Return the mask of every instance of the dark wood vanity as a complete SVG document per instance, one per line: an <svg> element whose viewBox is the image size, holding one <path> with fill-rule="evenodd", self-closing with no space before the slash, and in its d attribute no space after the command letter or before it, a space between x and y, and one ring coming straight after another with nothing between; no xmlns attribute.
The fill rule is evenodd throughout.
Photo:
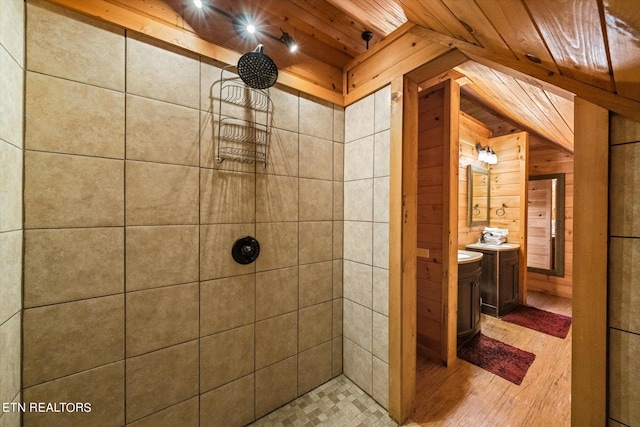
<svg viewBox="0 0 640 427"><path fill-rule="evenodd" d="M519 289L519 245L506 243L501 245L493 245L475 244L467 245L466 249L470 251L481 252L483 256L481 262L480 292L482 300L481 309L482 313L497 317L501 317L510 311L518 305Z"/></svg>
<svg viewBox="0 0 640 427"><path fill-rule="evenodd" d="M480 286L481 274L481 263L482 257L475 257L468 259L460 259L459 253L458 268L458 300L457 323L457 347L459 348L480 332L481 306Z"/></svg>

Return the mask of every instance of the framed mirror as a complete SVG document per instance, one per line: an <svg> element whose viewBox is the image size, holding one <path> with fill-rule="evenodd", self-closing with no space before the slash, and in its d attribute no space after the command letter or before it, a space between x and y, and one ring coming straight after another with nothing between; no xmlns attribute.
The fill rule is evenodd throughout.
<svg viewBox="0 0 640 427"><path fill-rule="evenodd" d="M490 204L489 189L490 182L489 175L489 170L473 165L468 165L468 227L481 226L489 226L489 208Z"/></svg>
<svg viewBox="0 0 640 427"><path fill-rule="evenodd" d="M527 263L528 271L544 274L564 277L564 256L565 234L564 230L565 216L565 174L551 174L553 175L530 176L528 184L528 212L527 235Z"/></svg>

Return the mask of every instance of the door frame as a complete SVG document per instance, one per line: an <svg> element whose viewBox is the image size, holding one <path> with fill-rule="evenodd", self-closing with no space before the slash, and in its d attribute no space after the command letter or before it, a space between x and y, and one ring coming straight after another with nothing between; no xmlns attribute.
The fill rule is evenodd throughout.
<svg viewBox="0 0 640 427"><path fill-rule="evenodd" d="M571 409L572 425L606 425L607 368L607 278L608 256L608 209L592 209L593 206L608 206L609 141L608 136L609 115L607 110L576 97L575 102L575 134L574 163L575 185L574 228L574 256L585 267L573 272L573 307ZM414 413L416 366L416 307L417 165L418 113L418 83L407 75L394 79L391 84L390 176L389 309L389 415L402 425Z"/></svg>

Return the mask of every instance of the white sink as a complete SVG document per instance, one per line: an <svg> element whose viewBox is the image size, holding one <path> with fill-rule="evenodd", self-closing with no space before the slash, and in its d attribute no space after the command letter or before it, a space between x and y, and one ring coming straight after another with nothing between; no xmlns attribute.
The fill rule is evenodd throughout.
<svg viewBox="0 0 640 427"><path fill-rule="evenodd" d="M473 244L469 244L465 246L468 249L493 250L491 251L504 251L518 249L521 245L514 243L491 244L479 243L475 243Z"/></svg>
<svg viewBox="0 0 640 427"><path fill-rule="evenodd" d="M457 258L458 264L464 264L469 263L480 260L481 259L483 255L481 252L477 252L462 250L458 250L458 253Z"/></svg>

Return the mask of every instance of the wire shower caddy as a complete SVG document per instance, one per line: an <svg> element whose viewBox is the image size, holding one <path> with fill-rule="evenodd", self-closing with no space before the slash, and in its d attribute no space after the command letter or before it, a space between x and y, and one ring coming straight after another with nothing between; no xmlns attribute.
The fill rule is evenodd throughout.
<svg viewBox="0 0 640 427"><path fill-rule="evenodd" d="M267 165L267 158L270 135L270 121L272 117L272 107L269 89L254 89L244 83L239 77L231 74L226 68L222 68L218 101L218 127L216 160L219 164L225 160L244 163L262 163L265 169ZM241 111L243 118L232 117L235 112ZM230 76L225 77L225 71Z"/></svg>

